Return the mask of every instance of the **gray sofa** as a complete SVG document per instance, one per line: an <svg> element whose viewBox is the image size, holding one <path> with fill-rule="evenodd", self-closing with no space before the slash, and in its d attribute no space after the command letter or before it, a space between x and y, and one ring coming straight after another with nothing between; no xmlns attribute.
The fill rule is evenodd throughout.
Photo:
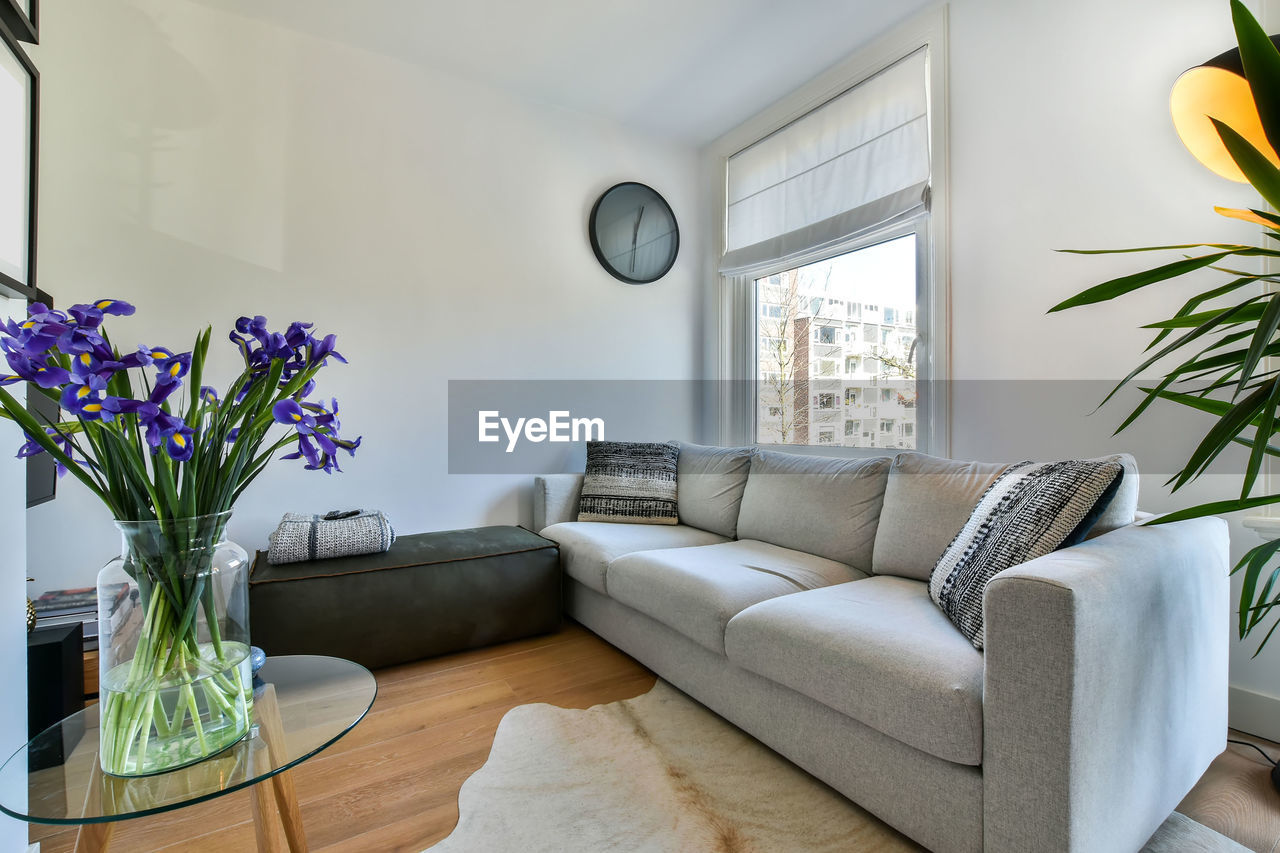
<svg viewBox="0 0 1280 853"><path fill-rule="evenodd" d="M1155 526L1136 525L1137 469L1128 455L1122 487L1087 541L1006 570L988 585L984 601L986 648L977 650L929 599L926 578L1000 466L951 462L917 454L860 461L682 444L678 476L679 525L575 522L582 474L537 477L534 498L535 530L560 544L569 615L682 690L931 850L1005 853L1138 851L1226 745L1228 540L1225 522L1210 518Z"/></svg>

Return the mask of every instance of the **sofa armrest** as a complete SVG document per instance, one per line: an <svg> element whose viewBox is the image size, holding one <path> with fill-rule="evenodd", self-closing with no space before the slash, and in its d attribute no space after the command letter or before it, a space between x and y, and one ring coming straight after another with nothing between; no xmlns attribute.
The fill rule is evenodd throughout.
<svg viewBox="0 0 1280 853"><path fill-rule="evenodd" d="M533 531L538 532L553 524L576 520L578 512L578 504L584 474L553 474L535 477L534 482L533 509Z"/></svg>
<svg viewBox="0 0 1280 853"><path fill-rule="evenodd" d="M1056 851L1131 851L1140 849L1226 745L1229 603L1227 523L1208 518L1154 526L1132 526L1009 569L991 580L985 594L984 758L984 849L989 853Z"/></svg>

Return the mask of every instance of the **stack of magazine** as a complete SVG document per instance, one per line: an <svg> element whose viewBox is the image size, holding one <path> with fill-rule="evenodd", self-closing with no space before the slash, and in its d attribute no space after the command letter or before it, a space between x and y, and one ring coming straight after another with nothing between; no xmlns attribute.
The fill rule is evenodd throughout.
<svg viewBox="0 0 1280 853"><path fill-rule="evenodd" d="M39 628L82 623L85 651L97 649L99 633L99 590L95 587L48 591L33 601ZM136 606L137 591L130 592L129 585L122 583L102 588L104 606L102 610L110 621L110 631L114 634L124 634L141 627L141 611Z"/></svg>

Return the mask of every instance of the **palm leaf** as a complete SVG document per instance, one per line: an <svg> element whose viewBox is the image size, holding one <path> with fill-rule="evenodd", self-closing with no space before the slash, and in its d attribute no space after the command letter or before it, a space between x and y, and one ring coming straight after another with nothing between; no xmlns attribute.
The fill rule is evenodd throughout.
<svg viewBox="0 0 1280 853"><path fill-rule="evenodd" d="M1280 89L1280 54L1262 27L1240 0L1231 0L1232 19L1243 65L1265 134L1273 149L1280 150L1280 105L1275 96Z"/></svg>
<svg viewBox="0 0 1280 853"><path fill-rule="evenodd" d="M1252 186L1272 205L1280 208L1280 171L1265 154L1257 150L1251 143L1229 126L1214 118L1209 117L1232 158L1239 167Z"/></svg>

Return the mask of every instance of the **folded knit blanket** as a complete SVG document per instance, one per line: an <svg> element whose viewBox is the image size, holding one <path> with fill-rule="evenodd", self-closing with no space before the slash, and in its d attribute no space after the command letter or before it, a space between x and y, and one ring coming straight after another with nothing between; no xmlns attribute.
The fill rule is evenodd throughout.
<svg viewBox="0 0 1280 853"><path fill-rule="evenodd" d="M267 561L275 565L297 562L387 552L396 539L395 533L385 515L380 511L351 510L330 512L324 515L286 513L275 532L271 534Z"/></svg>

